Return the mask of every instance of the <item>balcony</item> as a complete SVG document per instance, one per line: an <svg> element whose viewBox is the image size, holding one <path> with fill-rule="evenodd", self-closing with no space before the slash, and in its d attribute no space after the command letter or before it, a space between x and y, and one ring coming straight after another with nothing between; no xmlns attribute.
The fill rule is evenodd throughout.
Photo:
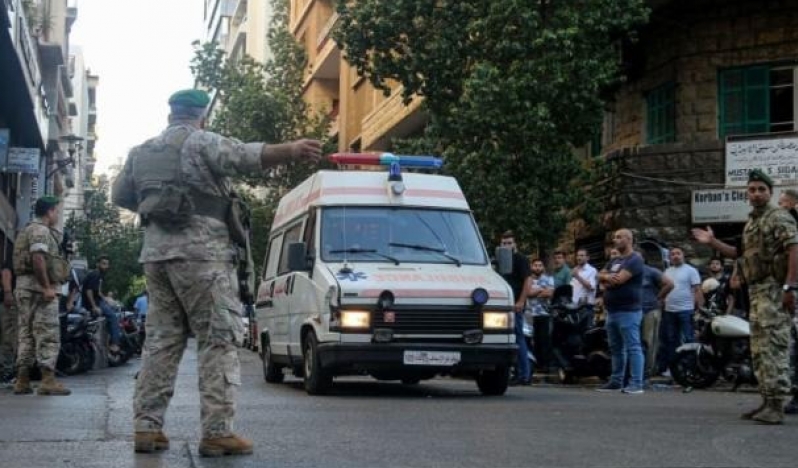
<svg viewBox="0 0 798 468"><path fill-rule="evenodd" d="M422 127L425 123L426 117L420 108L423 99L416 97L406 107L402 101L402 88L400 87L393 91L392 95L378 105L363 119L362 132L362 148L367 149L378 149L387 144L389 137L403 137Z"/></svg>

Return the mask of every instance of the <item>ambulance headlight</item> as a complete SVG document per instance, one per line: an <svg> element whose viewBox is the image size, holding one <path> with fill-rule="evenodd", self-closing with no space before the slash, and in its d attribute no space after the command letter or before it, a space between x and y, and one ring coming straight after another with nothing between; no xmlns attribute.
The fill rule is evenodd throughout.
<svg viewBox="0 0 798 468"><path fill-rule="evenodd" d="M512 313L508 312L483 312L483 328L487 330L506 330L513 327Z"/></svg>
<svg viewBox="0 0 798 468"><path fill-rule="evenodd" d="M370 313L366 311L343 310L341 313L340 323L342 328L357 329L368 329L370 326Z"/></svg>

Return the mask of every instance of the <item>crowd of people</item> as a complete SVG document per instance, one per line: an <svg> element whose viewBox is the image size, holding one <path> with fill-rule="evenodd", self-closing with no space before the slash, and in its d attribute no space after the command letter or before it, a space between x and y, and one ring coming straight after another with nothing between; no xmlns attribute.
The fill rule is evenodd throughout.
<svg viewBox="0 0 798 468"><path fill-rule="evenodd" d="M685 259L685 247L673 246L669 249L667 266L663 271L648 263L642 251L636 250L633 233L627 229L618 229L608 250L609 261L598 270L589 263L589 251L582 249L576 250L573 269L567 264L565 252L554 252L549 272L540 258L529 259L518 251L515 236L510 230L503 235L500 245L514 250L513 271L504 276L516 296L516 338L519 348L517 365L510 384L529 385L534 371L528 364L528 344L523 332L523 323L533 322L537 367L549 371L551 318L548 311L548 302L557 286L569 284L572 289L571 302L591 310L600 309L604 318L612 359L612 374L607 382L596 390L603 392L619 391L628 394L642 394L653 376L670 377L669 366L679 345L695 341L694 312L707 306L722 314L735 314L750 320L753 365L764 403L742 417L769 424L782 423L782 414L798 414L798 377L795 360L796 353L795 292L798 288L798 233L796 229L798 192L791 190L782 191L777 207L770 203L773 183L763 171L755 170L749 174L748 195L753 209L739 245L731 246L716 239L710 228L693 230L695 242L711 246L719 255L710 260L703 275ZM787 347L791 340L793 349L790 371L788 367ZM783 408L783 398L790 394L793 399ZM726 266L723 256L729 259L730 265Z"/></svg>

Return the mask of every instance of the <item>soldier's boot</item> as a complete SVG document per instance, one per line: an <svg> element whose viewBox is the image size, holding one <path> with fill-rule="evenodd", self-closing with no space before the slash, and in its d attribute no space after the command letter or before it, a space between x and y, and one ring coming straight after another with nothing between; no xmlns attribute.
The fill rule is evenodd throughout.
<svg viewBox="0 0 798 468"><path fill-rule="evenodd" d="M782 424L784 419L783 402L782 398L770 398L765 408L754 416L752 419L760 423L772 425Z"/></svg>
<svg viewBox="0 0 798 468"><path fill-rule="evenodd" d="M228 455L245 455L253 453L253 443L250 441L234 434L228 437L212 438L203 438L199 446L199 452L201 456L210 457L218 457Z"/></svg>
<svg viewBox="0 0 798 468"><path fill-rule="evenodd" d="M55 379L54 371L47 369L42 369L42 381L37 392L38 395L44 395L65 396L71 394L71 390L65 387Z"/></svg>
<svg viewBox="0 0 798 468"><path fill-rule="evenodd" d="M136 432L134 436L134 448L135 452L144 453L149 453L161 450L168 450L170 445L168 437L161 431L156 432Z"/></svg>
<svg viewBox="0 0 798 468"><path fill-rule="evenodd" d="M29 368L21 367L18 369L16 381L13 390L14 394L29 394L34 393L30 384Z"/></svg>
<svg viewBox="0 0 798 468"><path fill-rule="evenodd" d="M784 413L792 415L793 414L798 414L798 395L794 395L792 398L785 407L784 409Z"/></svg>
<svg viewBox="0 0 798 468"><path fill-rule="evenodd" d="M746 420L751 420L760 412L765 409L766 405L767 405L768 399L762 396L762 401L760 405L756 408L741 414L741 419Z"/></svg>

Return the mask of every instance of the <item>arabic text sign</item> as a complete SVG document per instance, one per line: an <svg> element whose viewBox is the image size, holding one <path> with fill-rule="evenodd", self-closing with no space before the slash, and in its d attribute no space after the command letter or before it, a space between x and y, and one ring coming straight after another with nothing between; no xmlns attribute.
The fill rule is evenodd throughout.
<svg viewBox="0 0 798 468"><path fill-rule="evenodd" d="M798 183L798 136L791 135L779 138L766 138L746 140L728 141L725 149L726 163L726 187L746 186L748 178L748 172L753 169L759 168L769 175L774 181L774 185L794 185Z"/></svg>
<svg viewBox="0 0 798 468"><path fill-rule="evenodd" d="M7 164L5 170L6 172L17 173L38 174L40 161L40 148L9 148Z"/></svg>
<svg viewBox="0 0 798 468"><path fill-rule="evenodd" d="M747 197L746 189L711 189L707 190L692 190L691 209L693 224L729 223L746 222L751 209ZM771 201L775 206L782 188L775 186Z"/></svg>

